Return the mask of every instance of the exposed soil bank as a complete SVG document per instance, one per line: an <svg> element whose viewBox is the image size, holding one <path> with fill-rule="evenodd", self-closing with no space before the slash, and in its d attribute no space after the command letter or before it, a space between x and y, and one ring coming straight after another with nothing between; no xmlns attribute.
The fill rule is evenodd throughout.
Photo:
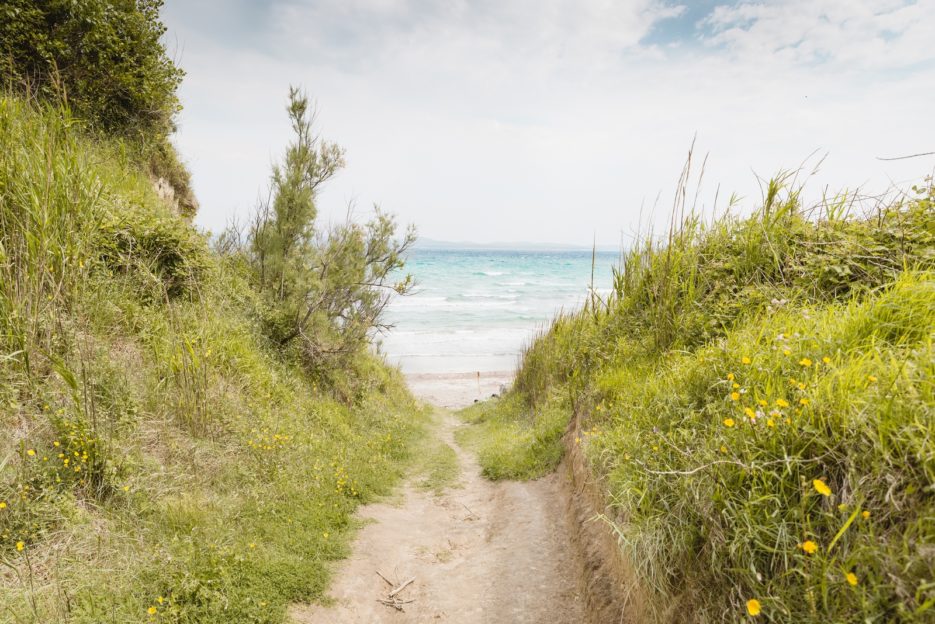
<svg viewBox="0 0 935 624"><path fill-rule="evenodd" d="M627 624L645 621L645 604L632 567L625 559L618 545L618 537L613 525L620 526L625 522L625 518L615 513L610 507L604 492L589 470L581 446L575 441L581 438L580 414L575 414L564 437L565 455L558 472L563 475L566 484L565 501L571 532L569 538L575 546L581 582L581 598L584 604L585 621L595 624Z"/></svg>
<svg viewBox="0 0 935 624"><path fill-rule="evenodd" d="M437 435L456 451L461 470L460 484L438 495L421 490L411 483L404 488L400 504L382 503L363 507L358 516L372 521L360 530L351 557L340 564L329 595L334 601L330 606L306 605L294 607L292 617L302 624L445 622L470 624L529 623L574 624L586 621L579 583L580 567L570 535L574 534L566 512L568 493L564 470L531 482L490 482L482 477L475 457L459 448L452 437L455 429L463 425L453 416L445 413ZM377 571L394 583L416 578L398 597L413 602L404 604L402 612L377 601L387 597L390 588Z"/></svg>

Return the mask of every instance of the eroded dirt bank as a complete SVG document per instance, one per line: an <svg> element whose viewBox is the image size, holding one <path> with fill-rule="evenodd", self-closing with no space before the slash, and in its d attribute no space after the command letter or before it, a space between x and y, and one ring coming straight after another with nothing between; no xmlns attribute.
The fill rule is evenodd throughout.
<svg viewBox="0 0 935 624"><path fill-rule="evenodd" d="M437 495L408 483L399 502L368 505L361 510L360 517L372 521L359 532L351 557L340 564L329 594L334 604L297 606L291 613L295 621L303 624L444 622L469 624L532 623L569 624L587 621L579 579L581 567L570 536L577 534L569 525L567 472L563 470L533 482L491 482L484 479L473 455L462 450L453 439L453 431L461 425L453 415L444 413L437 434L455 450L461 470L459 484ZM403 612L380 603L392 588L377 572L396 584L415 579L397 598L412 601L402 604Z"/></svg>
<svg viewBox="0 0 935 624"><path fill-rule="evenodd" d="M575 442L581 438L581 416L577 413L569 425L564 438L565 456L557 472L563 476L565 497L563 501L569 521L569 540L574 546L580 580L580 599L583 604L584 622L595 624L636 624L647 620L646 604L632 567L624 557L618 545L618 536L614 526L622 526L627 519L611 508L603 490L590 472L580 445Z"/></svg>

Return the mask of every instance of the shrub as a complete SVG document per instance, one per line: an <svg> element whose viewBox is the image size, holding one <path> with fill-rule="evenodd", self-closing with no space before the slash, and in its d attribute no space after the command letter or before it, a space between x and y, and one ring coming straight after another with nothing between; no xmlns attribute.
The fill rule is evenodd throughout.
<svg viewBox="0 0 935 624"><path fill-rule="evenodd" d="M132 137L167 136L173 128L173 117L179 108L176 90L184 73L168 57L160 40L166 29L158 19L162 0L130 0L119 2L96 0L8 0L0 9L0 55L8 80L25 85L43 97L66 100L75 112L106 132Z"/></svg>

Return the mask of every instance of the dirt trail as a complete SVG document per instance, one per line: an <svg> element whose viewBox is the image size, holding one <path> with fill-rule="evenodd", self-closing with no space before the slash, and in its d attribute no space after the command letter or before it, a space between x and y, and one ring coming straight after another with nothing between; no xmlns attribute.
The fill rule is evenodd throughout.
<svg viewBox="0 0 935 624"><path fill-rule="evenodd" d="M528 623L570 624L584 621L573 550L569 542L565 499L558 473L532 482L489 482L482 477L475 458L456 444L452 432L461 425L450 413L444 413L437 435L455 450L461 467L460 484L437 495L406 484L400 505L380 503L362 507L359 517L374 520L359 531L351 557L340 564L329 594L335 601L332 606L304 605L292 610L295 621L303 624L440 622L473 624ZM399 596L411 601L402 613L378 602L391 589L375 572L379 571L394 583L416 578Z"/></svg>

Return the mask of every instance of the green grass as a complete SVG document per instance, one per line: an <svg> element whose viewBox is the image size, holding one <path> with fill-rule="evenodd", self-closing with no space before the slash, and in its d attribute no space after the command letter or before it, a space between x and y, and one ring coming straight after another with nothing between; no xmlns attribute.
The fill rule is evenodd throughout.
<svg viewBox="0 0 935 624"><path fill-rule="evenodd" d="M926 545L935 542L935 349L935 203L931 186L861 213L860 202L837 198L809 211L799 206L797 193L771 183L763 207L745 219L726 217L708 225L690 217L662 243L648 239L627 253L609 301L594 300L579 314L562 316L526 353L512 393L502 400L471 408L467 414L482 427L467 435L477 442L485 472L495 477L525 478L556 462L555 447L529 445L530 431L560 431L575 407L584 422L580 443L620 522L614 525L622 552L635 570L648 621L730 621L747 619L746 601L759 600L762 620L781 622L930 621L935 614L935 561Z"/></svg>
<svg viewBox="0 0 935 624"><path fill-rule="evenodd" d="M490 479L528 479L540 477L552 471L562 458L561 438L567 425L567 404L560 401L551 402L544 406L531 408L525 405L518 395L512 394L501 400L492 400L476 404L458 413L471 426L459 429L456 434L458 442L464 446L477 452L484 476Z"/></svg>
<svg viewBox="0 0 935 624"><path fill-rule="evenodd" d="M457 455L454 449L438 437L434 435L425 435L419 442L412 452L413 461L412 472L416 477L416 485L421 489L439 495L449 488L457 485L461 470ZM438 418L437 410L434 418ZM431 426L437 426L434 422Z"/></svg>
<svg viewBox="0 0 935 624"><path fill-rule="evenodd" d="M428 413L414 402L398 373L362 352L324 388L265 341L256 321L258 300L238 259L215 256L204 239L158 200L148 179L119 145L89 140L65 117L4 96L0 103L0 274L0 423L7 434L0 443L0 620L16 622L282 622L289 603L320 598L328 581L330 562L347 554L355 507L388 492L401 476L427 426Z"/></svg>

